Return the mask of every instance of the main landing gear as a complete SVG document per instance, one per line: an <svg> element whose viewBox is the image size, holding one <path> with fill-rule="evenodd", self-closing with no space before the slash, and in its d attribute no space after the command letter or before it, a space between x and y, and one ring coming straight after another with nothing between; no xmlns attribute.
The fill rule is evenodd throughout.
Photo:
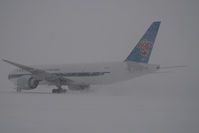
<svg viewBox="0 0 199 133"><path fill-rule="evenodd" d="M67 92L67 90L60 87L57 88L59 89L52 89L52 93L58 93L56 94L65 93Z"/></svg>

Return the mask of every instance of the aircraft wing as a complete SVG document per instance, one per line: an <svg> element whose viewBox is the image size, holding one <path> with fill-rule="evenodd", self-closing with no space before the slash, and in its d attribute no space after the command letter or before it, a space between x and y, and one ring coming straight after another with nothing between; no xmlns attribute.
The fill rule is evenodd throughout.
<svg viewBox="0 0 199 133"><path fill-rule="evenodd" d="M3 59L2 59L3 61L19 68L31 73L35 79L42 81L43 80L47 81L51 83L59 86L63 83L68 84L66 85L74 84L74 81L73 81L62 76L59 76L55 74L50 73L44 70L31 67L20 64L13 62Z"/></svg>

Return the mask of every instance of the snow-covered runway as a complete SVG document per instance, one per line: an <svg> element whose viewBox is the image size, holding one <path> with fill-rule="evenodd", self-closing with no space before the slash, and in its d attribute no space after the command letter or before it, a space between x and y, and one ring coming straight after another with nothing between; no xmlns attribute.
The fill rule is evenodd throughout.
<svg viewBox="0 0 199 133"><path fill-rule="evenodd" d="M130 133L135 132L160 133L165 133L172 132L179 133L192 131L199 132L198 122L199 124L198 115L198 103L192 101L175 98L147 97L148 96L142 97L143 94L136 92L131 95L110 95L110 93L100 93L96 91L85 93L80 93L56 94L52 94L47 91L41 91L37 90L29 92L24 92L19 94L11 90L0 92L0 132L5 133L21 133L25 132L32 133L57 133L61 132L66 133Z"/></svg>

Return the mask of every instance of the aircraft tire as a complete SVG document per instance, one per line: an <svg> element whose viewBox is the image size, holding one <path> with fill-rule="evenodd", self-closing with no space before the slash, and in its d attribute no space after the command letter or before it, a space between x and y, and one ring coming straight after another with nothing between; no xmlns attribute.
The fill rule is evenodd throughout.
<svg viewBox="0 0 199 133"><path fill-rule="evenodd" d="M60 89L62 90L58 89L52 89L52 93L58 93L56 94L65 93L68 91L65 89Z"/></svg>

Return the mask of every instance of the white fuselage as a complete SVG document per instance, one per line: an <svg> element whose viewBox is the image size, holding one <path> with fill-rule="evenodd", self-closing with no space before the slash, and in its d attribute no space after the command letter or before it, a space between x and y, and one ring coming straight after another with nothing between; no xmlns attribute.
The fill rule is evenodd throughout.
<svg viewBox="0 0 199 133"><path fill-rule="evenodd" d="M109 63L104 63L74 64L56 65L52 65L34 66L34 68L38 68L46 71L50 73L54 73L55 74L60 75L68 79L70 79L80 84L96 85L99 84L109 84L121 81L129 80L130 79L144 75L155 72L159 69L159 66L150 64L131 62L107 62ZM31 76L31 74L21 69L16 69L10 73L8 78L15 83L17 83L16 81L21 78L25 76ZM42 82L39 84L50 84L47 82Z"/></svg>

